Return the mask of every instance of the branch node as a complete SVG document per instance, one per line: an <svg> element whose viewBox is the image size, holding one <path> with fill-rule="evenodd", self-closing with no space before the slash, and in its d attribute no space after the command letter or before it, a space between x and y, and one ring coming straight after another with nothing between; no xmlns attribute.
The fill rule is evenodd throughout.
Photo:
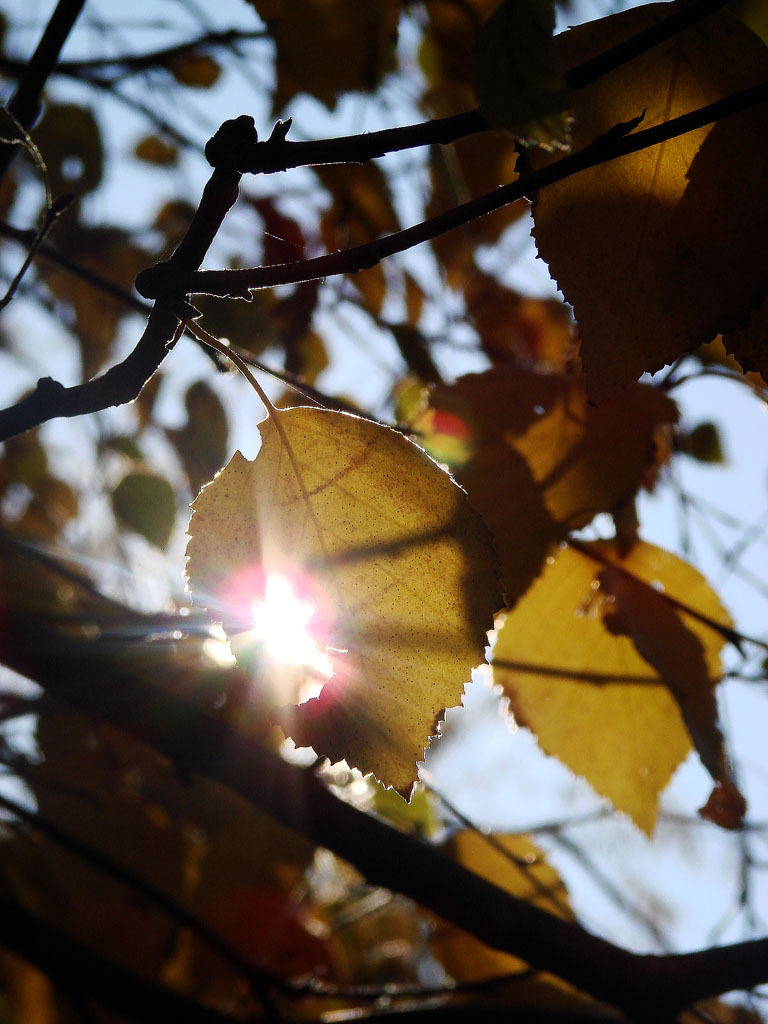
<svg viewBox="0 0 768 1024"><path fill-rule="evenodd" d="M38 399L44 403L51 402L55 402L65 390L64 385L60 382L49 376L38 379L37 385Z"/></svg>
<svg viewBox="0 0 768 1024"><path fill-rule="evenodd" d="M253 147L258 140L254 119L248 115L242 115L236 118L225 121L207 143L205 149L205 156L209 164L216 169L220 168L237 170L240 162L239 156L244 148L249 149Z"/></svg>

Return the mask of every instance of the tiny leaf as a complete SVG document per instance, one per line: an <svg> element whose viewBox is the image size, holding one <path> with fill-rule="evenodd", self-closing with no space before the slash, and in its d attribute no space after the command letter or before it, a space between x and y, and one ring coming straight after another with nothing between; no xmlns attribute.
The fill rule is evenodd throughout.
<svg viewBox="0 0 768 1024"><path fill-rule="evenodd" d="M707 464L723 464L726 460L718 428L714 422L706 421L699 424L687 433L682 434L678 442L678 447L680 451L698 461Z"/></svg>
<svg viewBox="0 0 768 1024"><path fill-rule="evenodd" d="M178 148L174 145L169 143L157 134L150 134L139 140L134 149L134 155L140 160L147 163L168 167L177 164L179 156Z"/></svg>
<svg viewBox="0 0 768 1024"><path fill-rule="evenodd" d="M211 56L204 54L187 53L175 57L170 65L170 69L173 76L180 84L190 87L201 88L209 88L219 79L221 72L221 67Z"/></svg>

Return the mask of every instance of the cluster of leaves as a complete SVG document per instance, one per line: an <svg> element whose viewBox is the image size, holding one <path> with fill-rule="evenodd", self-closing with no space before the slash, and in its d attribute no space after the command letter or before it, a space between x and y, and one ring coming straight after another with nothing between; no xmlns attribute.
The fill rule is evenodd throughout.
<svg viewBox="0 0 768 1024"><path fill-rule="evenodd" d="M634 503L680 458L716 464L723 454L712 423L683 428L669 388L637 380L690 353L763 391L765 373L765 188L768 154L764 103L652 146L591 166L537 191L532 207L535 243L567 301L526 297L504 280L512 227L529 211L523 198L432 239L423 258L363 263L354 275L251 292L251 302L194 295L206 332L227 339L238 360L270 362L287 388L268 409L254 463L231 451L226 399L235 386L216 356L179 395L158 371L126 414L99 418L87 439L93 473L63 480L46 429L8 440L0 459L0 515L4 531L0 607L11 628L0 635L0 659L46 688L7 687L0 759L24 800L4 796L1 896L141 981L167 985L224 1014L284 1013L305 1019L356 1008L383 985L413 986L430 970L460 985L496 979L495 994L525 1005L584 1010L587 996L393 895L367 887L363 877L219 785L119 731L96 697L72 710L69 674L78 665L86 678L151 686L272 751L283 751L285 737L346 768L328 776L357 804L441 845L443 853L520 899L572 921L561 880L528 838L452 831L417 782L417 765L495 637L491 670L517 724L651 836L662 790L695 749L715 786L702 814L724 828L740 829L747 807L733 776L716 709L724 644L740 638L718 596L692 564L641 539ZM679 5L647 5L553 36L553 3L432 0L418 7L395 0L250 0L275 53L272 114L283 116L304 96L334 111L351 92L383 98L395 82L415 81L409 101L425 117L449 117L479 105L487 130L423 152L422 196L399 202L407 165L390 172L374 162L314 167L310 186L290 198L279 175L244 183L231 232L220 232L212 253L222 267L279 266L366 244L405 228L406 206L430 218L580 151L643 130L766 82L768 68L758 4L707 16L576 89L568 73L657 25ZM138 272L171 252L193 222L196 200L184 193L160 201L148 231L95 220L91 204L111 159L92 105L51 98L33 134L54 196L75 193L19 290L70 330L85 380L112 362L144 307L130 287ZM132 534L163 550L181 534L179 509L195 496L186 568L191 595L225 626L232 650L182 603L173 613L147 618L105 598L71 565L52 558L38 545L85 537L96 488L112 539ZM308 700L309 669L299 668L289 692L251 636L250 612L275 574L298 580L322 613L313 631L334 672ZM58 66L99 93L133 73L191 91L215 87L235 51L213 57L210 37L200 46L139 58ZM342 333L382 337L386 359L396 367L374 419L351 415L353 401L318 391ZM158 177L186 169L203 146L159 114L125 151ZM1 963L16 1020L40 1005L68 1020L67 999L9 957ZM38 179L18 160L2 181L0 216L41 204ZM469 344L483 370L448 380L453 351ZM597 540L581 534L601 513L612 517L613 537ZM19 360L25 354L9 332L2 346ZM296 407L295 384L320 408ZM39 651L18 652L35 629Z"/></svg>

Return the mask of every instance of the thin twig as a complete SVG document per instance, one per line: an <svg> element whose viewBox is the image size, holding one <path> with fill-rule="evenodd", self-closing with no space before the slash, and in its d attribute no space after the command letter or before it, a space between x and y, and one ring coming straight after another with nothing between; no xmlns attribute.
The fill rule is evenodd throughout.
<svg viewBox="0 0 768 1024"><path fill-rule="evenodd" d="M50 377L40 379L34 390L14 405L0 412L0 441L59 416L73 416L127 403L135 399L148 379L153 375L169 350L174 347L182 333L185 314L176 300L157 302L152 310L145 330L136 347L125 360L102 375L84 383L67 388ZM230 167L222 166L215 169L204 189L200 204L187 231L166 266L192 269L198 267L204 258L224 218L239 194L240 173ZM239 118L224 123L217 133L218 138L237 140L254 131L249 118Z"/></svg>
<svg viewBox="0 0 768 1024"><path fill-rule="evenodd" d="M88 77L94 71L115 71L117 75L124 72L139 72L171 66L175 59L202 51L224 47L232 47L241 42L270 38L266 30L260 29L245 30L233 29L207 32L191 40L141 54L128 54L84 60L62 61L56 65L53 74L76 78ZM18 74L26 68L26 62L15 58L4 56L0 58L0 70L9 74Z"/></svg>
<svg viewBox="0 0 768 1024"><path fill-rule="evenodd" d="M4 309L13 298L51 228L64 210L69 204L71 197L66 196L46 208L41 226L36 232L32 232L33 236L24 260L20 268L10 283L5 295L0 300L0 312Z"/></svg>
<svg viewBox="0 0 768 1024"><path fill-rule="evenodd" d="M25 129L31 128L38 116L43 89L58 60L61 51L84 5L85 0L59 0L34 53L24 68L18 87L7 106L8 110ZM14 157L15 150L13 146L0 146L0 182Z"/></svg>

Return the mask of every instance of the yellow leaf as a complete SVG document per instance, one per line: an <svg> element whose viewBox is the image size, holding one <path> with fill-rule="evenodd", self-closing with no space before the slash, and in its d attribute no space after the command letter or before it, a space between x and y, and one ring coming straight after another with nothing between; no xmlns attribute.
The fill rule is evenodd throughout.
<svg viewBox="0 0 768 1024"><path fill-rule="evenodd" d="M660 391L643 385L633 385L624 396L595 407L588 404L583 377L535 373L501 365L482 374L465 376L453 385L433 389L428 413L415 425L423 432L423 442L436 458L446 461L491 529L502 562L503 580L509 603L513 603L537 575L551 545L590 521L599 512L612 510L635 492L645 468L653 459L653 432L659 424L673 422L678 414L673 402Z"/></svg>
<svg viewBox="0 0 768 1024"><path fill-rule="evenodd" d="M221 71L220 65L209 55L190 53L176 55L169 66L175 80L184 86L199 88L209 88L218 81Z"/></svg>
<svg viewBox="0 0 768 1024"><path fill-rule="evenodd" d="M134 148L134 154L138 159L151 164L168 167L178 164L179 154L178 148L173 144L168 142L157 134L149 134L140 139Z"/></svg>
<svg viewBox="0 0 768 1024"><path fill-rule="evenodd" d="M277 114L296 94L306 92L332 109L339 94L350 91L372 91L378 86L384 74L394 67L400 4L400 0L378 0L374 3L362 3L358 0L248 0L268 26L275 41L277 84L273 107Z"/></svg>
<svg viewBox="0 0 768 1024"><path fill-rule="evenodd" d="M398 433L357 417L306 408L281 411L261 424L262 448L252 464L239 453L194 502L186 569L193 592L221 620L240 618L241 628L252 624L252 605L275 574L288 579L315 611L314 639L330 649L334 673L317 698L275 710L273 717L290 737L334 761L343 759L405 794L413 788L417 763L445 708L459 704L472 667L482 661L487 631L500 604L495 581L495 560L487 530L458 487L421 450Z"/></svg>
<svg viewBox="0 0 768 1024"><path fill-rule="evenodd" d="M762 287L768 253L766 177L768 173L768 135L764 104L670 141L609 162L540 191L534 205L536 244L579 322L582 362L593 401L608 395L646 371L654 371L749 317L753 298ZM616 125L645 112L642 127L647 128L761 82L768 76L768 52L760 39L738 20L720 11L575 93L574 149L579 149ZM658 4L637 8L572 30L560 36L562 65L569 68L633 35L669 14L672 4ZM551 159L537 150L530 157L536 167Z"/></svg>
<svg viewBox="0 0 768 1024"><path fill-rule="evenodd" d="M727 780L727 767L717 726L714 687L721 674L721 634L701 620L675 607L670 598L722 625L731 625L727 614L700 573L668 552L640 541L623 560L608 542L560 550L523 600L508 615L498 637L494 655L494 680L503 687L517 720L534 732L542 749L565 764L650 835L656 821L658 796L691 748L691 735L708 771L719 781Z"/></svg>
<svg viewBox="0 0 768 1024"><path fill-rule="evenodd" d="M447 853L465 867L502 889L561 918L573 919L565 885L556 870L547 862L543 853L527 836L518 834L493 834L487 836L471 831L462 831L452 836L445 845ZM491 948L473 936L450 924L437 919L432 932L432 951L455 982L468 984L520 973L528 966L518 958ZM585 998L560 980L545 973L538 973L530 978L520 977L510 981L510 993L514 998L516 1006L533 1006L562 1007L583 1005Z"/></svg>

